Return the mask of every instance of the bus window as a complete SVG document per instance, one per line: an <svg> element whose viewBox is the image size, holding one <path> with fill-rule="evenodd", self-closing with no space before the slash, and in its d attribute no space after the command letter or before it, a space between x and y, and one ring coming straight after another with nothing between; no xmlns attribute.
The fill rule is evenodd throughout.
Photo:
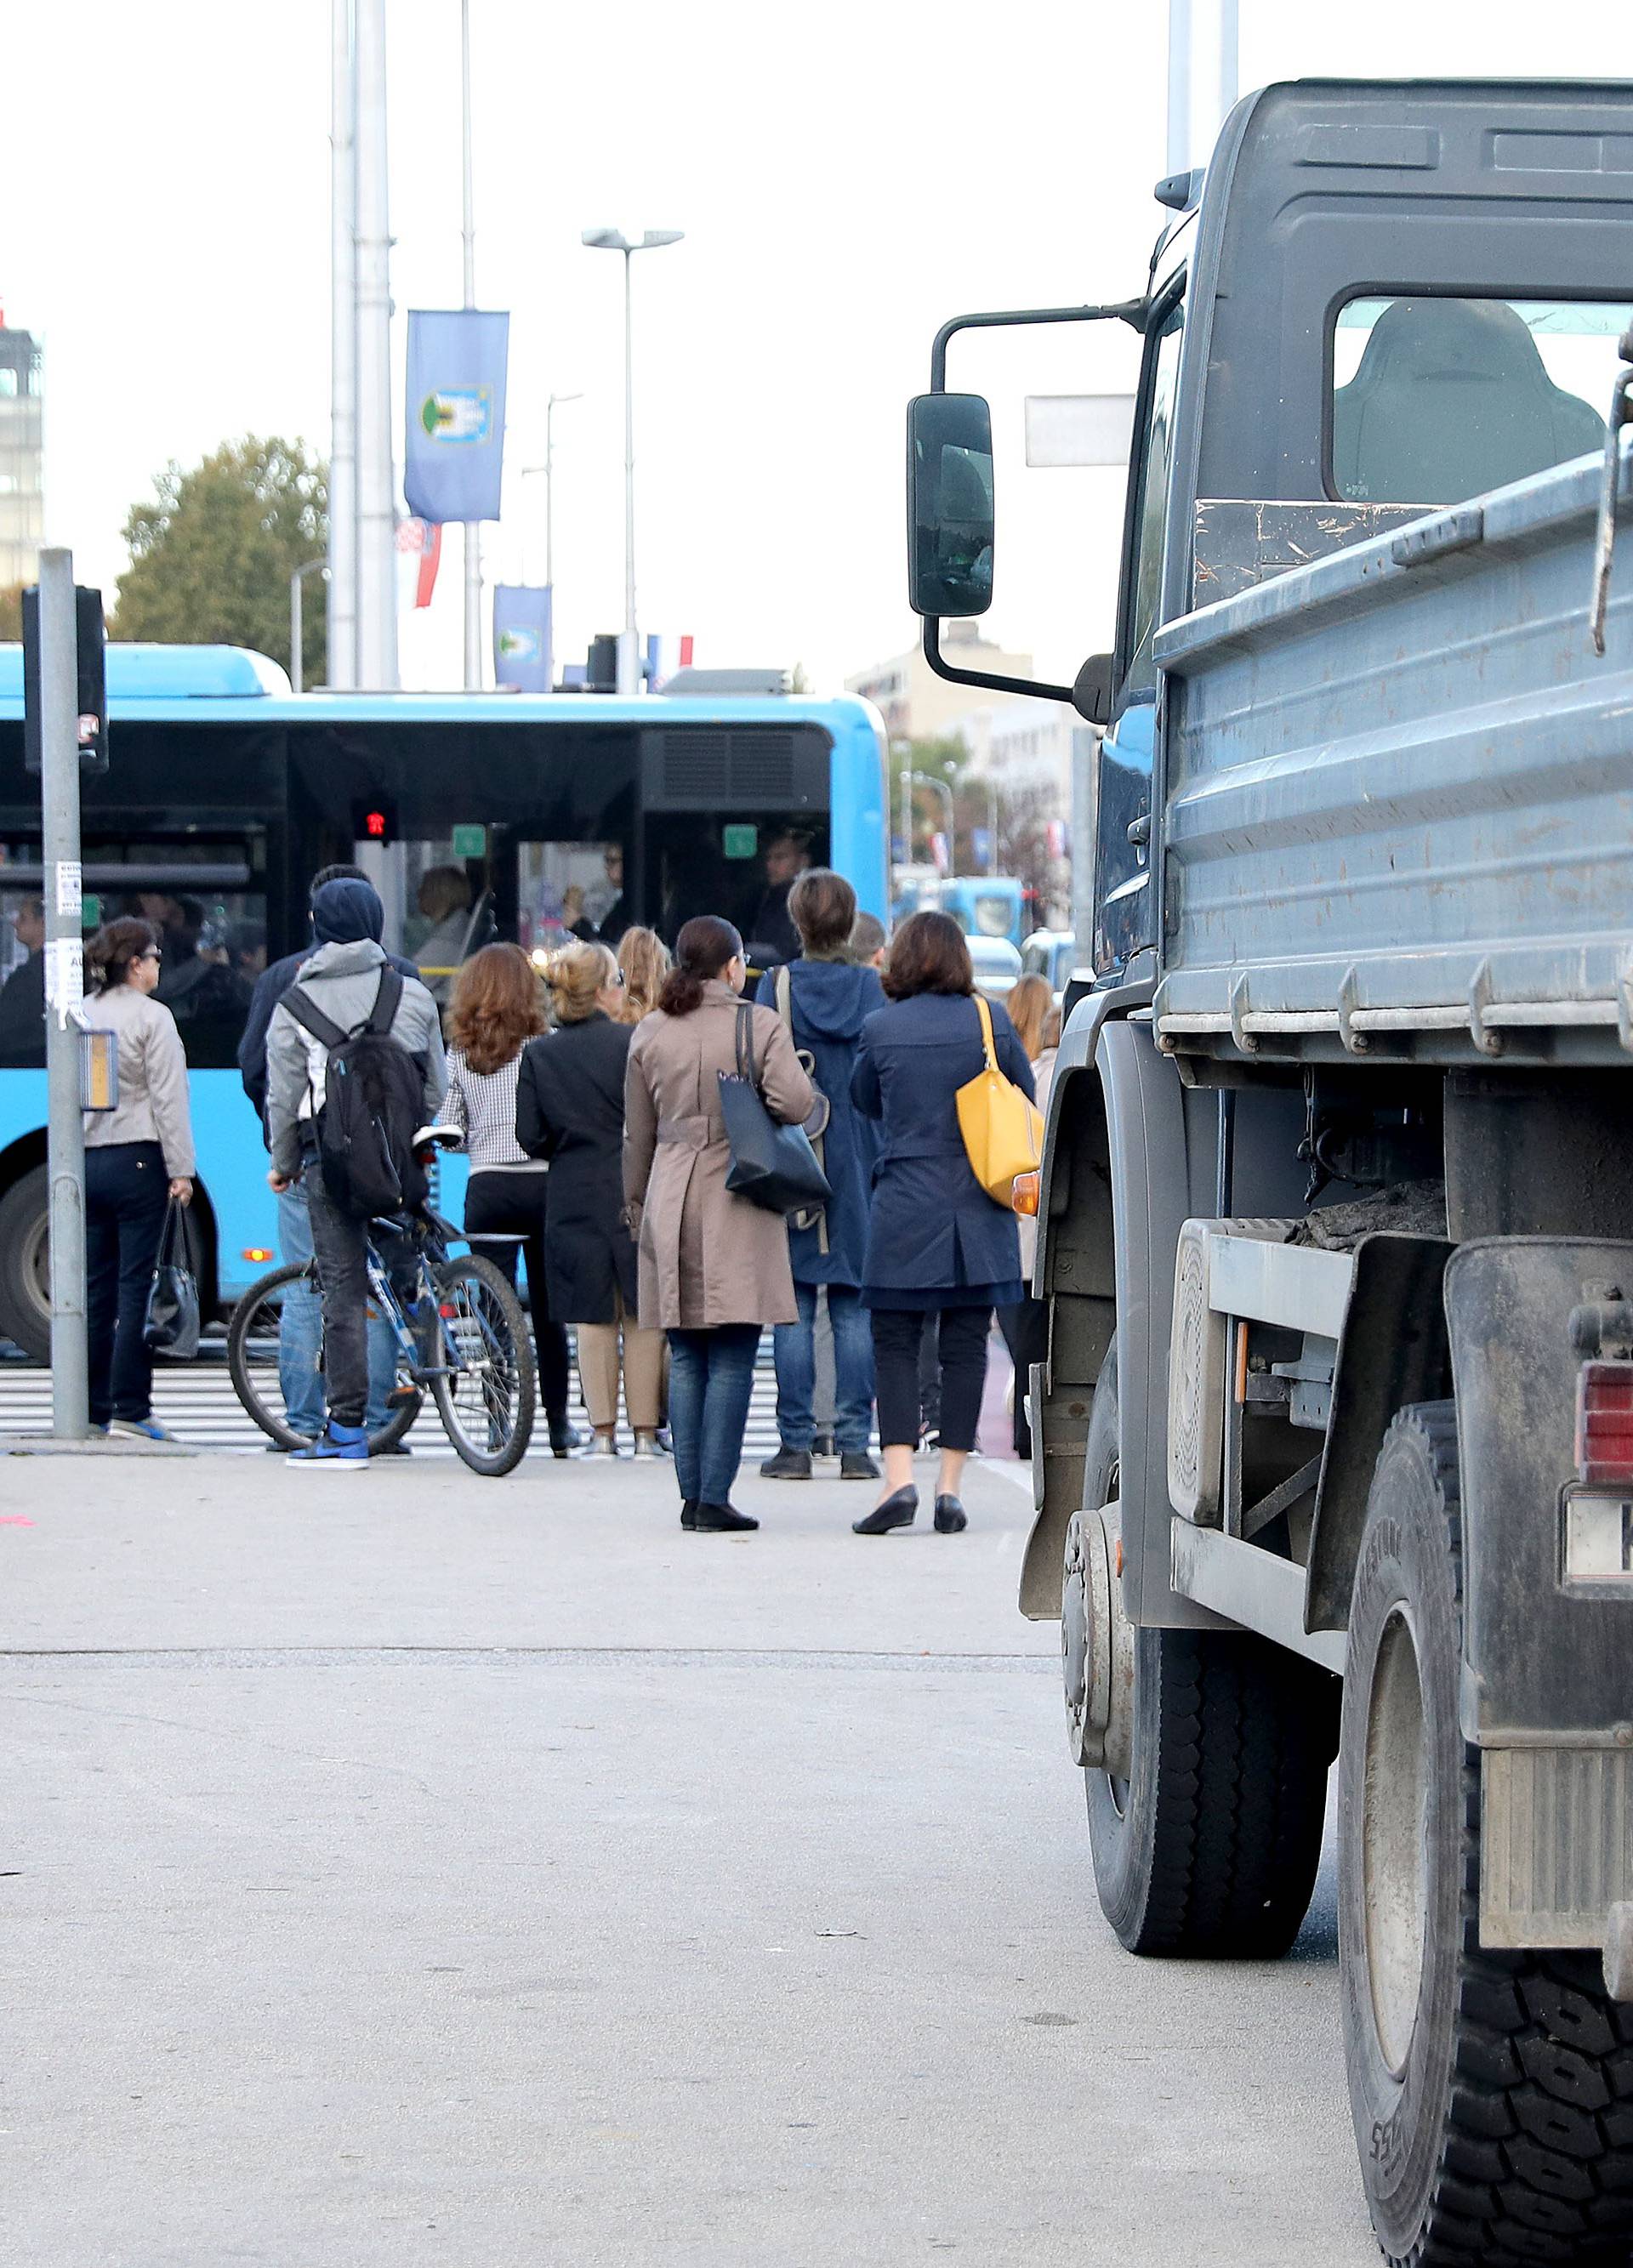
<svg viewBox="0 0 1633 2268"><path fill-rule="evenodd" d="M575 937L594 936L613 946L635 920L625 896L625 849L620 842L523 842L517 844L516 938L526 951L549 953Z"/></svg>

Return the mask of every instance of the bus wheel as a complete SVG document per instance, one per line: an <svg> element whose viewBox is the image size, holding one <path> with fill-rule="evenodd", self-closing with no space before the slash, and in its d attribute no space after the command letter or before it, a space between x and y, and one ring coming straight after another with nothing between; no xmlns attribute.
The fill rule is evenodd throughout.
<svg viewBox="0 0 1633 2268"><path fill-rule="evenodd" d="M1321 1849L1327 1769L1335 1748L1338 1690L1331 1675L1255 1636L1142 1627L1135 1631L1129 1778L1090 1770L1085 1778L1096 1884L1105 1917L1130 1952L1225 1958L1265 1958L1285 1953L1298 1933L1312 1895ZM1085 1461L1085 1502L1111 1482L1118 1438L1115 1358L1109 1358L1096 1389Z"/></svg>
<svg viewBox="0 0 1633 2268"><path fill-rule="evenodd" d="M1341 1735L1340 1978L1346 2064L1363 2183L1379 2244L1401 2268L1625 2260L1633 2234L1633 2009L1608 1999L1597 1954L1482 1952L1479 1943L1479 1753L1463 1743L1459 1723L1461 1520L1453 1403L1410 1407L1398 1414L1378 1456L1351 1607Z"/></svg>
<svg viewBox="0 0 1633 2268"><path fill-rule="evenodd" d="M50 1359L50 1311L48 1170L42 1163L22 1174L0 1198L0 1333L14 1341L33 1361L45 1366Z"/></svg>

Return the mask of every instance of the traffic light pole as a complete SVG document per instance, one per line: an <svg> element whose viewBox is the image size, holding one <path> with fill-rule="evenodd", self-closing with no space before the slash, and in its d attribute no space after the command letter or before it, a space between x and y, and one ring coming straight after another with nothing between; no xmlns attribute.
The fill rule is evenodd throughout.
<svg viewBox="0 0 1633 2268"><path fill-rule="evenodd" d="M69 549L43 549L39 564L40 672L47 1015L48 1138L53 1432L58 1440L84 1440L89 1435L85 1211L85 1161L80 1085L80 1008L83 973L77 614L72 556Z"/></svg>

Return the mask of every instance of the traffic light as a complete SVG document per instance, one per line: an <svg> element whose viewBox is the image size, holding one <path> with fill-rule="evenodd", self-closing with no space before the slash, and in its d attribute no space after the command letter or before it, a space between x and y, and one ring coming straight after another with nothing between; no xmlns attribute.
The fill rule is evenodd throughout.
<svg viewBox="0 0 1633 2268"><path fill-rule="evenodd" d="M398 834L396 806L394 802L374 798L354 803L352 809L352 831L354 843L366 843L383 846L395 843Z"/></svg>
<svg viewBox="0 0 1633 2268"><path fill-rule="evenodd" d="M77 683L78 733L82 773L103 775L108 769L105 661L106 634L100 591L76 585ZM41 770L39 593L36 585L29 585L22 593L25 702L24 754L26 770L37 774Z"/></svg>

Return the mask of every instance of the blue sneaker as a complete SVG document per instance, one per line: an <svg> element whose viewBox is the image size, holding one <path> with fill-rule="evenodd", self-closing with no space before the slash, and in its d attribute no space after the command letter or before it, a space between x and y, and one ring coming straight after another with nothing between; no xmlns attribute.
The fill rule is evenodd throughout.
<svg viewBox="0 0 1633 2268"><path fill-rule="evenodd" d="M291 1462L312 1462L315 1465L361 1467L369 1461L368 1434L364 1427L344 1425L331 1419L326 1432L307 1445L291 1453Z"/></svg>
<svg viewBox="0 0 1633 2268"><path fill-rule="evenodd" d="M158 1442L169 1442L174 1439L157 1420L151 1418L142 1420L131 1420L114 1418L105 1430L110 1436L124 1438L140 1438Z"/></svg>

